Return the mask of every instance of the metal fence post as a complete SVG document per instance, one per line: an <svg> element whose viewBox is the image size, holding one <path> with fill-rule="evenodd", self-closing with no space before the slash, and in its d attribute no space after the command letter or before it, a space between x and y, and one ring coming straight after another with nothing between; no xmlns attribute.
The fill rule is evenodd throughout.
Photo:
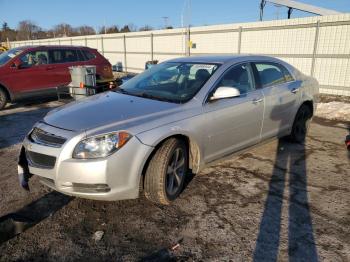
<svg viewBox="0 0 350 262"><path fill-rule="evenodd" d="M124 33L123 37L123 41L124 53L124 64L125 72L127 72L127 57L126 42L126 37Z"/></svg>
<svg viewBox="0 0 350 262"><path fill-rule="evenodd" d="M185 46L186 44L186 50L185 48L186 52L186 56L190 56L191 55L190 50L191 46L190 48L190 40L191 42L190 33L190 27L188 27L187 30L186 37L186 41Z"/></svg>
<svg viewBox="0 0 350 262"><path fill-rule="evenodd" d="M85 46L87 46L87 37L85 37L84 40Z"/></svg>
<svg viewBox="0 0 350 262"><path fill-rule="evenodd" d="M154 59L153 43L153 33L151 33L150 36L151 51L151 61L155 60Z"/></svg>
<svg viewBox="0 0 350 262"><path fill-rule="evenodd" d="M240 54L241 52L241 46L242 32L242 28L240 25L238 33L238 40L237 53Z"/></svg>
<svg viewBox="0 0 350 262"><path fill-rule="evenodd" d="M312 57L311 72L311 76L314 76L315 67L315 63L316 59L317 49L319 37L320 20L318 20L316 24L316 28L314 44Z"/></svg>
<svg viewBox="0 0 350 262"><path fill-rule="evenodd" d="M61 40L59 38L58 41L59 45L61 45Z"/></svg>
<svg viewBox="0 0 350 262"><path fill-rule="evenodd" d="M73 40L74 39L70 38L70 44L73 45Z"/></svg>
<svg viewBox="0 0 350 262"><path fill-rule="evenodd" d="M104 40L102 35L101 37L101 50L104 57Z"/></svg>

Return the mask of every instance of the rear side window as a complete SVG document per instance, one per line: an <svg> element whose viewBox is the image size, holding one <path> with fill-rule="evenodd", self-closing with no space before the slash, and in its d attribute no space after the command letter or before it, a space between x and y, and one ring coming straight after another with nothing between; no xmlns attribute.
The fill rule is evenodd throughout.
<svg viewBox="0 0 350 262"><path fill-rule="evenodd" d="M84 56L86 61L88 60L92 60L92 59L96 58L96 55L91 52L87 50L82 50L82 52Z"/></svg>
<svg viewBox="0 0 350 262"><path fill-rule="evenodd" d="M83 54L81 50L77 50L77 53L79 61L86 61L85 56L84 58Z"/></svg>
<svg viewBox="0 0 350 262"><path fill-rule="evenodd" d="M260 78L260 82L262 87L267 87L284 83L289 82L294 80L292 76L287 69L283 66L279 64L275 63L265 63L261 62L263 63L255 63L256 68L258 72Z"/></svg>
<svg viewBox="0 0 350 262"><path fill-rule="evenodd" d="M78 58L77 50L65 49L60 49L62 50L56 49L58 50L51 50L50 53L50 59L51 63L68 63L75 62L79 61L79 56Z"/></svg>
<svg viewBox="0 0 350 262"><path fill-rule="evenodd" d="M35 51L29 52L21 56L20 58L22 66L29 67L35 66L48 64L48 53L49 52L45 51L37 50L39 51Z"/></svg>
<svg viewBox="0 0 350 262"><path fill-rule="evenodd" d="M64 56L64 61L67 62L76 62L80 60L78 60L77 51L75 50L70 50L66 49L68 50L63 50Z"/></svg>

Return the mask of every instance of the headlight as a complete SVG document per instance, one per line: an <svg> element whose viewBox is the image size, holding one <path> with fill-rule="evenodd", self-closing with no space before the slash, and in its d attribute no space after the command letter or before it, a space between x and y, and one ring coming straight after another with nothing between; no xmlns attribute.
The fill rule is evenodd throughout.
<svg viewBox="0 0 350 262"><path fill-rule="evenodd" d="M84 159L91 159L105 157L110 155L125 145L129 140L132 136L127 132L121 131L122 132L110 133L101 135L88 138L83 140L78 143L73 152L73 158Z"/></svg>

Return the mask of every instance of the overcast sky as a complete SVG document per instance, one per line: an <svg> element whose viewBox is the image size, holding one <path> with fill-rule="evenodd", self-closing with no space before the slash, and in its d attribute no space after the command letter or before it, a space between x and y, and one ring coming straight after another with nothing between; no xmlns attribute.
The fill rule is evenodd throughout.
<svg viewBox="0 0 350 262"><path fill-rule="evenodd" d="M16 27L19 21L27 19L34 21L43 28L48 29L54 25L65 22L74 26L85 25L90 25L96 28L103 26L104 24L109 25L115 24L120 26L125 24L132 23L138 27L149 25L155 28L159 28L164 26L164 17L168 17L168 24L177 27L181 27L181 16L185 0L100 0L96 1L80 0L0 0L0 23L7 22L10 27ZM259 16L259 6L260 0L191 0L191 24L196 26L226 23L244 22L257 21ZM350 12L350 0L301 0L302 2L336 10L342 12ZM278 8L268 3L265 10L265 20L270 20L278 18L286 18L287 8ZM299 17L307 16L307 14L295 11L292 16Z"/></svg>

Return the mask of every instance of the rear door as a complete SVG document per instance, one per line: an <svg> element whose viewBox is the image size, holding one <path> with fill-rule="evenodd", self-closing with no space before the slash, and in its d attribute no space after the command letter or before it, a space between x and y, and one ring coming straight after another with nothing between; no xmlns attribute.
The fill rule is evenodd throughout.
<svg viewBox="0 0 350 262"><path fill-rule="evenodd" d="M256 88L251 66L248 62L233 66L225 72L216 85L212 93L219 87L234 87L240 90L241 95L237 97L208 102L204 106L207 124L206 131L207 136L205 150L205 161L208 162L218 158L224 155L247 147L260 141L260 137L264 110L264 98L261 90Z"/></svg>
<svg viewBox="0 0 350 262"><path fill-rule="evenodd" d="M55 86L66 85L71 82L70 72L69 71L69 67L73 66L82 65L84 64L84 61L79 61L82 60L80 51L75 49L63 49L56 48L58 49L53 49L49 51L49 54L51 66L52 78Z"/></svg>
<svg viewBox="0 0 350 262"><path fill-rule="evenodd" d="M48 50L37 50L35 51L30 51L23 54L19 57L19 66L14 73L13 77L16 79L13 82L12 88L14 92L22 93L23 95L27 92L42 92L51 87L53 87L52 82L50 75L48 60Z"/></svg>
<svg viewBox="0 0 350 262"><path fill-rule="evenodd" d="M262 139L277 136L285 135L291 127L297 109L299 105L300 95L299 88L300 82L294 80L293 76L289 72L283 65L273 62L255 62L253 65L262 91L265 99L265 111L262 130Z"/></svg>

